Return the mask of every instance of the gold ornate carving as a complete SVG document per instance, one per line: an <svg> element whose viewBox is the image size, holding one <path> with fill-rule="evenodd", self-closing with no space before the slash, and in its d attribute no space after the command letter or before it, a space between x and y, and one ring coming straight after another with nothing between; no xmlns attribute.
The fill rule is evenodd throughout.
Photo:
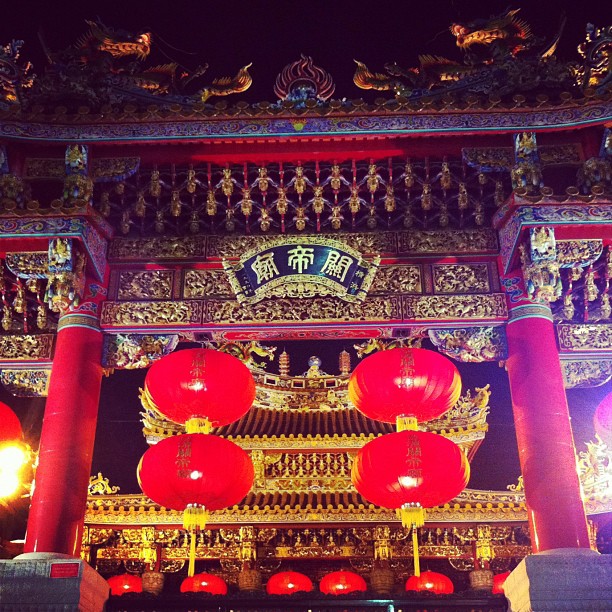
<svg viewBox="0 0 612 612"><path fill-rule="evenodd" d="M609 350L612 345L612 324L564 324L557 324L557 334L561 351L596 351Z"/></svg>
<svg viewBox="0 0 612 612"><path fill-rule="evenodd" d="M486 229L473 230L433 231L410 231L398 233L399 254L423 254L430 253L434 254L453 253L475 253L497 251L498 245L496 233L492 230Z"/></svg>
<svg viewBox="0 0 612 612"><path fill-rule="evenodd" d="M603 241L600 239L584 240L556 240L557 258L557 262L564 267L576 266L585 267L593 263L602 255L603 249Z"/></svg>
<svg viewBox="0 0 612 612"><path fill-rule="evenodd" d="M7 361L51 360L52 352L54 335L4 335L0 337L0 360Z"/></svg>
<svg viewBox="0 0 612 612"><path fill-rule="evenodd" d="M214 296L233 296L234 293L228 280L226 272L222 270L186 270L185 275L183 289L183 294L185 298L204 298Z"/></svg>
<svg viewBox="0 0 612 612"><path fill-rule="evenodd" d="M161 270L149 270L145 271L122 271L119 273L118 292L118 300L145 299L170 299L172 296L172 290L173 272Z"/></svg>
<svg viewBox="0 0 612 612"><path fill-rule="evenodd" d="M454 320L503 318L507 318L507 310L505 298L502 294L491 294L487 295L464 295L408 296L403 297L404 307L404 319L431 319Z"/></svg>
<svg viewBox="0 0 612 612"><path fill-rule="evenodd" d="M41 370L5 369L0 370L0 382L12 395L19 397L46 397L48 393L48 389L50 373L50 369Z"/></svg>
<svg viewBox="0 0 612 612"><path fill-rule="evenodd" d="M610 482L612 482L612 451L597 434L595 441L591 441L586 443L587 450L579 452L578 469L581 483L586 499L595 500L601 502L612 501L612 492L610 488Z"/></svg>
<svg viewBox="0 0 612 612"><path fill-rule="evenodd" d="M7 253L5 261L10 270L16 273L31 276L43 277L47 275L48 271L48 251L42 252Z"/></svg>
<svg viewBox="0 0 612 612"><path fill-rule="evenodd" d="M422 278L421 267L416 265L390 265L386 266L380 266L370 290L370 295L375 295L379 293L422 293Z"/></svg>
<svg viewBox="0 0 612 612"><path fill-rule="evenodd" d="M348 303L332 298L305 298L298 301L289 299L267 299L255 304L240 304L236 301L209 300L206 304L206 321L217 323L255 322L259 323L296 322L302 323L336 321L384 321L400 318L400 304L398 299L393 297L387 298L370 297L361 303Z"/></svg>
<svg viewBox="0 0 612 612"><path fill-rule="evenodd" d="M469 293L486 293L490 291L488 268L487 264L461 264L457 265L433 265L433 281L434 293L446 294Z"/></svg>
<svg viewBox="0 0 612 612"><path fill-rule="evenodd" d="M101 321L103 325L114 326L186 326L201 323L202 319L203 303L196 301L160 301L158 302L104 302L102 310Z"/></svg>
<svg viewBox="0 0 612 612"><path fill-rule="evenodd" d="M595 387L603 385L612 379L612 360L579 360L573 361L561 360L565 388L576 388Z"/></svg>
<svg viewBox="0 0 612 612"><path fill-rule="evenodd" d="M109 259L114 260L132 261L145 259L150 260L167 260L201 258L205 256L205 237L170 238L149 238L145 239L123 238L115 238L111 243L109 253Z"/></svg>
<svg viewBox="0 0 612 612"><path fill-rule="evenodd" d="M117 486L109 486L109 479L103 477L101 472L98 472L97 476L91 476L89 480L88 489L88 495L104 495L113 494L117 493L121 488Z"/></svg>

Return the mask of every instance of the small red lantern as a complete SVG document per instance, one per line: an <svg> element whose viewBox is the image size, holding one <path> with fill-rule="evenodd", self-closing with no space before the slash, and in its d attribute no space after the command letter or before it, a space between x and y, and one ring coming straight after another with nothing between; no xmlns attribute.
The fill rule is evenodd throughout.
<svg viewBox="0 0 612 612"><path fill-rule="evenodd" d="M350 399L357 409L368 417L382 422L396 423L401 417L411 417L423 422L439 417L455 405L461 395L461 379L456 366L447 358L436 352L424 349L412 348L397 348L378 352L368 357L356 367L351 376L348 387Z"/></svg>
<svg viewBox="0 0 612 612"><path fill-rule="evenodd" d="M322 593L329 595L343 595L354 592L367 590L366 582L363 577L353 572L347 571L337 571L325 575L320 582L319 588Z"/></svg>
<svg viewBox="0 0 612 612"><path fill-rule="evenodd" d="M601 440L607 444L608 448L612 448L612 393L610 393L602 400L596 409L594 417L594 425L596 433L600 436Z"/></svg>
<svg viewBox="0 0 612 612"><path fill-rule="evenodd" d="M0 402L0 442L20 440L23 435L20 422L14 411L9 406L2 402Z"/></svg>
<svg viewBox="0 0 612 612"><path fill-rule="evenodd" d="M313 584L309 577L298 572L288 571L278 573L271 576L267 583L266 588L267 593L273 595L290 595L299 591L309 592L313 590Z"/></svg>
<svg viewBox="0 0 612 612"><path fill-rule="evenodd" d="M143 405L154 408L173 422L186 424L188 433L207 433L210 427L217 427L229 424L243 416L250 408L255 398L255 384L249 369L238 359L226 353L210 349L188 349L169 354L153 364L147 373L142 397Z"/></svg>
<svg viewBox="0 0 612 612"><path fill-rule="evenodd" d="M182 583L179 591L183 593L190 592L206 592L215 595L223 595L227 594L227 584L222 578L208 573L200 573L185 579Z"/></svg>
<svg viewBox="0 0 612 612"><path fill-rule="evenodd" d="M445 575L439 573L428 571L420 573L420 576L411 576L406 583L406 591L429 591L438 594L452 594L454 591L454 586L451 580Z"/></svg>
<svg viewBox="0 0 612 612"><path fill-rule="evenodd" d="M510 573L512 572L509 571L502 573L493 576L493 583L492 594L504 594L504 590L503 586Z"/></svg>
<svg viewBox="0 0 612 612"><path fill-rule="evenodd" d="M440 435L426 432L407 430L385 435L370 441L360 449L353 463L351 476L353 484L359 493L370 502L386 508L399 509L407 514L404 524L408 526L414 523L421 527L422 523L412 516L412 506L431 507L446 503L458 495L468 483L470 472L470 466L464 453L456 444Z"/></svg>
<svg viewBox="0 0 612 612"><path fill-rule="evenodd" d="M138 576L131 574L123 574L109 578L107 581L111 590L111 595L120 596L129 593L142 593L142 579Z"/></svg>

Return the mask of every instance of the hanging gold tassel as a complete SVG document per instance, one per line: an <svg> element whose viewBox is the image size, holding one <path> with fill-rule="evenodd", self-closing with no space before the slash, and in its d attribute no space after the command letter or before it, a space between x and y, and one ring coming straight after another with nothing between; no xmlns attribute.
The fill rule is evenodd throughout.
<svg viewBox="0 0 612 612"><path fill-rule="evenodd" d="M416 418L417 417L400 415L396 417L396 426L397 432L405 431L406 430L413 431L417 431L418 427L418 422Z"/></svg>
<svg viewBox="0 0 612 612"><path fill-rule="evenodd" d="M208 519L208 511L202 506L195 504L186 506L183 515L183 527L189 532L190 536L188 576L193 577L195 570L195 563L197 536L198 531L205 527Z"/></svg>
<svg viewBox="0 0 612 612"><path fill-rule="evenodd" d="M197 433L209 434L212 429L212 423L206 418L196 417L192 417L185 422L186 433L190 434Z"/></svg>
<svg viewBox="0 0 612 612"><path fill-rule="evenodd" d="M413 557L414 571L414 575L419 578L420 575L420 564L419 553L418 534L417 527L413 525L412 530Z"/></svg>
<svg viewBox="0 0 612 612"><path fill-rule="evenodd" d="M420 565L418 539L418 528L423 526L425 522L425 509L418 503L408 503L403 505L397 511L404 528L412 528L412 541L413 549L414 571L415 576L420 576Z"/></svg>

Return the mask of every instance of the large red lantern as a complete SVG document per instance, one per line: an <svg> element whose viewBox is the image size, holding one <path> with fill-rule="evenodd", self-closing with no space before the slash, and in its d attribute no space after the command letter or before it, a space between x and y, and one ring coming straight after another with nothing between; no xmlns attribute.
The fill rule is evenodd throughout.
<svg viewBox="0 0 612 612"><path fill-rule="evenodd" d="M22 430L20 422L14 411L9 406L2 402L0 402L0 442L21 440L22 436Z"/></svg>
<svg viewBox="0 0 612 612"><path fill-rule="evenodd" d="M607 444L608 448L612 448L612 393L609 393L600 403L596 409L594 417L594 425L596 433L600 436L601 440Z"/></svg>
<svg viewBox="0 0 612 612"><path fill-rule="evenodd" d="M356 367L351 376L348 387L350 399L357 409L367 417L380 421L399 424L402 418L411 418L423 422L439 417L455 405L461 395L461 380L458 370L450 360L436 352L424 349L412 348L397 348L378 352L368 357Z"/></svg>
<svg viewBox="0 0 612 612"><path fill-rule="evenodd" d="M120 596L129 593L142 593L142 579L138 576L131 574L123 574L121 575L113 576L107 580L111 591L111 595Z"/></svg>
<svg viewBox="0 0 612 612"><path fill-rule="evenodd" d="M336 571L326 575L321 579L319 587L321 592L328 595L343 595L358 591L366 591L367 587L366 582L363 577L353 572L347 571Z"/></svg>
<svg viewBox="0 0 612 612"><path fill-rule="evenodd" d="M379 506L406 511L407 526L413 524L414 519L410 511L414 506L431 507L446 503L458 495L468 483L470 472L470 466L464 453L455 443L440 435L426 432L406 430L381 436L369 442L360 449L353 463L351 476L353 484L359 493L367 500Z"/></svg>
<svg viewBox="0 0 612 612"><path fill-rule="evenodd" d="M210 428L226 425L242 417L250 409L255 397L255 384L249 369L238 359L226 353L210 349L189 349L171 353L153 364L147 373L144 389L141 398L145 407L152 407L172 421L186 425L188 432L208 432Z"/></svg>
<svg viewBox="0 0 612 612"><path fill-rule="evenodd" d="M454 591L454 586L451 580L445 575L438 573L429 571L425 571L418 576L411 576L406 583L406 591L429 591L438 594L452 594Z"/></svg>
<svg viewBox="0 0 612 612"><path fill-rule="evenodd" d="M185 579L182 583L179 591L183 593L190 592L206 592L215 595L223 595L227 594L227 584L222 578L208 573L200 573Z"/></svg>
<svg viewBox="0 0 612 612"><path fill-rule="evenodd" d="M505 592L503 587L506 580L511 573L512 572L509 571L502 573L493 576L493 581L492 594L502 594Z"/></svg>
<svg viewBox="0 0 612 612"><path fill-rule="evenodd" d="M299 572L288 571L278 573L271 576L266 585L266 590L268 594L277 595L289 595L301 591L308 592L312 591L314 587L312 582L309 577Z"/></svg>

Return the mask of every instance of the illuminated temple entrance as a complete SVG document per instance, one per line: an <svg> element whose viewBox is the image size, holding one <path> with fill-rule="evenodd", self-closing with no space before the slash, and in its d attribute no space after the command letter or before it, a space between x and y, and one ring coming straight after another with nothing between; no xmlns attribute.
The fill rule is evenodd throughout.
<svg viewBox="0 0 612 612"><path fill-rule="evenodd" d="M62 590L74 592L84 609L102 609L110 578L128 574L144 592L110 596L108 610L366 610L506 610L538 610L539 600L569 606L561 609L608 609L610 588L610 554L610 421L575 447L577 413L590 424L597 404L611 391L612 143L608 58L609 32L595 29L582 47L580 69L517 51L463 68L451 87L436 67L374 73L358 61L354 81L359 88L383 90L374 102L335 100L333 77L306 57L287 65L275 83L276 103L230 104L209 98L244 93L252 82L248 66L190 95L168 89L153 97L145 68L151 40L144 37L121 41L121 52L105 47L117 32L99 32L100 24L92 26L94 52L109 61L85 63L69 84L63 76L75 59L68 54L33 84L16 46L0 49L0 61L18 75L0 91L0 242L3 264L0 364L3 398L25 422L45 402L42 428L38 456L24 547L4 544L5 556L25 555L0 564L0 608L63 602ZM348 382L355 367L370 355L400 347L432 350L454 361L464 382L461 397L447 414L420 426L457 443L472 465L472 481L453 501L430 509L418 535L421 569L443 574L453 581L455 594L407 593L403 586L415 571L411 531L403 527L395 512L361 498L351 480L351 468L360 447L395 427L364 417L348 399ZM198 346L228 353L248 365L256 384L255 402L245 417L212 431L248 452L256 477L243 502L211 513L195 544L196 571L221 577L229 586L228 596L179 592L188 567L189 537L180 512L160 506L140 493L134 472L147 446L184 433L185 427L167 419L140 393L148 367L174 352ZM366 591L338 598L315 591L290 596L264 594L273 575L286 571L302 572L317 586L325 575L342 569L367 578ZM508 573L505 596L492 593L494 575ZM142 75L126 68L122 53L140 57ZM579 403L577 389L583 389L592 406Z"/></svg>

